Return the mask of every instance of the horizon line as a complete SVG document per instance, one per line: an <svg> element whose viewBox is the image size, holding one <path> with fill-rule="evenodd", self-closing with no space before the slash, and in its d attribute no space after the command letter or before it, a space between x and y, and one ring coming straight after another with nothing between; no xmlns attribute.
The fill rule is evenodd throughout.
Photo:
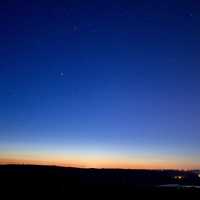
<svg viewBox="0 0 200 200"><path fill-rule="evenodd" d="M58 165L44 164L22 163L0 163L0 166L34 166L49 167L66 168L80 169L84 169L89 170L89 169L102 170L144 170L149 171L147 170L156 171L200 171L200 169L195 168L191 169L186 169L170 168L119 168L105 167L101 168L95 167L83 167L62 165Z"/></svg>

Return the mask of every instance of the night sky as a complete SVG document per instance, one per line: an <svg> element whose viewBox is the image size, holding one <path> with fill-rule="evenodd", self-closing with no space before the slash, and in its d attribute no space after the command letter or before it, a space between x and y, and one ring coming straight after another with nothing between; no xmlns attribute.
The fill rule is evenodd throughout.
<svg viewBox="0 0 200 200"><path fill-rule="evenodd" d="M154 168L200 168L200 19L200 1L155 0L121 1L114 0L106 1L78 1L74 0L58 1L7 1L0 2L0 163L40 163L71 166L92 167Z"/></svg>

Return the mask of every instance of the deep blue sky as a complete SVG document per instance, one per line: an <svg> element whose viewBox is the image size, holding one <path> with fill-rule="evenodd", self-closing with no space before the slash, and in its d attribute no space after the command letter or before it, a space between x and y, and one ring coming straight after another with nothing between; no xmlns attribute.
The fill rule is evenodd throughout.
<svg viewBox="0 0 200 200"><path fill-rule="evenodd" d="M26 144L34 150L36 143L39 150L46 146L48 152L55 148L59 151L59 146L70 149L79 149L81 156L86 149L87 153L95 151L124 156L129 155L151 155L156 159L161 157L168 162L168 157L187 158L200 165L200 160L198 160L200 135L200 66L200 3L196 1L148 1L73 1L46 1L29 3L31 1L7 1L0 3L0 143L2 152L13 149L16 153L19 147L28 152Z"/></svg>

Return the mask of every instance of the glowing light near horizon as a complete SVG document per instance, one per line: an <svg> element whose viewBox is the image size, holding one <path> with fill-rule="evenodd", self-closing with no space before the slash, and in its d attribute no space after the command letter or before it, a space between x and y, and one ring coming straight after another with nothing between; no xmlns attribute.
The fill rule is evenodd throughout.
<svg viewBox="0 0 200 200"><path fill-rule="evenodd" d="M183 176L175 176L174 179L179 180L181 180L185 177Z"/></svg>

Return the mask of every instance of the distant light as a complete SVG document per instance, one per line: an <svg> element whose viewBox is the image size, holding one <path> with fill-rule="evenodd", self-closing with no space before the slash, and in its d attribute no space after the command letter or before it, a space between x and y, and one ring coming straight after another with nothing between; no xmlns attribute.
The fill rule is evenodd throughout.
<svg viewBox="0 0 200 200"><path fill-rule="evenodd" d="M200 174L198 174L199 179L200 178Z"/></svg>
<svg viewBox="0 0 200 200"><path fill-rule="evenodd" d="M174 178L178 180L180 180L184 178L183 176L175 176Z"/></svg>

